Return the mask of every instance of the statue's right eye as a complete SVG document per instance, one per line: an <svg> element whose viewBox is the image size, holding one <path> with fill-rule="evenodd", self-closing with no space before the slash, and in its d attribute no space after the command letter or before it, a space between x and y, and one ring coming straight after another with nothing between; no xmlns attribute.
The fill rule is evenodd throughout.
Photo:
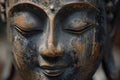
<svg viewBox="0 0 120 80"><path fill-rule="evenodd" d="M42 32L45 24L45 18L40 16L38 16L30 12L21 12L17 14L18 15L14 17L13 25L17 31L21 33L22 35L26 35L26 36L38 33Z"/></svg>
<svg viewBox="0 0 120 80"><path fill-rule="evenodd" d="M20 29L18 25L14 25L15 29L20 33L25 36L28 36L33 35L39 33L43 32L41 31L43 30L38 29L40 30L25 30L27 31Z"/></svg>

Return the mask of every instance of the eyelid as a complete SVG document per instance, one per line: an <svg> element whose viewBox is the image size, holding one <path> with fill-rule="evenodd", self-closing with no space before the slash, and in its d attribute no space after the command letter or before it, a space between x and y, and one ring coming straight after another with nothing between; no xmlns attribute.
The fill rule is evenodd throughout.
<svg viewBox="0 0 120 80"><path fill-rule="evenodd" d="M14 23L15 28L19 30L26 31L30 31L28 30L23 26L17 23Z"/></svg>
<svg viewBox="0 0 120 80"><path fill-rule="evenodd" d="M31 34L39 32L43 31L41 30L26 30L26 31L19 28L19 25L15 24L14 25L16 30L20 32L22 34Z"/></svg>
<svg viewBox="0 0 120 80"><path fill-rule="evenodd" d="M81 22L79 26L75 27L74 26L70 27L68 26L65 28L63 29L69 29L78 30L86 28L84 27L89 27L95 24L94 22Z"/></svg>
<svg viewBox="0 0 120 80"><path fill-rule="evenodd" d="M25 31L21 29L20 29L19 25L15 24L14 25L16 30L23 34L26 34L27 31Z"/></svg>
<svg viewBox="0 0 120 80"><path fill-rule="evenodd" d="M20 31L25 31L23 30L22 30L18 24L14 24L15 29L19 30Z"/></svg>
<svg viewBox="0 0 120 80"><path fill-rule="evenodd" d="M87 23L84 22L81 27L81 24L80 26L76 28L72 27L74 28L67 28L69 27L65 28L63 29L67 31L68 31L68 32L80 34L85 31L94 27L94 25L97 25L94 23L89 23L85 22Z"/></svg>

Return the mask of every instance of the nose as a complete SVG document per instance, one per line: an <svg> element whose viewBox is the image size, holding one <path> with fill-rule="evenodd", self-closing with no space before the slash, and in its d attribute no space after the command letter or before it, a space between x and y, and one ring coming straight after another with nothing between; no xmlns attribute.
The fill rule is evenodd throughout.
<svg viewBox="0 0 120 80"><path fill-rule="evenodd" d="M47 45L47 49L42 52L41 54L48 57L54 57L63 56L64 52L61 50L60 46L57 46L58 42L57 44L57 40L55 43L55 36L54 38L55 33L54 28L55 27L54 24L54 16L51 15L49 18L50 23L49 26L50 27L49 30L50 28L48 35Z"/></svg>
<svg viewBox="0 0 120 80"><path fill-rule="evenodd" d="M54 17L52 16L49 17L50 21L50 29L49 27L50 30L48 38L48 42L47 47L48 45L48 50L52 53L54 53L56 46L55 48L54 37Z"/></svg>

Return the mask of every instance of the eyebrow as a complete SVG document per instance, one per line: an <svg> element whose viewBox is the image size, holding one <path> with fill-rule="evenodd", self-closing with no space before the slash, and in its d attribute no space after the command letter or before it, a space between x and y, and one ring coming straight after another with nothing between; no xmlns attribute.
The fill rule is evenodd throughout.
<svg viewBox="0 0 120 80"><path fill-rule="evenodd" d="M15 4L8 9L8 13L11 17L12 13L15 13L15 11L19 11L17 12L22 11L27 11L25 10L30 11L39 11L37 13L42 13L40 11L44 11L42 12L46 13L43 9L43 5L39 5L33 2L23 2L25 1L21 2ZM29 8L29 9L28 10L28 8Z"/></svg>
<svg viewBox="0 0 120 80"><path fill-rule="evenodd" d="M80 8L81 7L82 8L86 8L97 11L97 12L101 12L100 11L97 7L98 6L93 5L88 2L86 2L80 1L82 2L78 1L74 1L70 2L68 1L64 4L63 8L64 7L71 5L75 5L76 7L77 9L77 7Z"/></svg>

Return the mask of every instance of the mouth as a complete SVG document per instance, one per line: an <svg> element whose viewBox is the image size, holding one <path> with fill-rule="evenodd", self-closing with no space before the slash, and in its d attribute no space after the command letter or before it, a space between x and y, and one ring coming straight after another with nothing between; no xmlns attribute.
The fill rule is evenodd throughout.
<svg viewBox="0 0 120 80"><path fill-rule="evenodd" d="M52 77L56 76L60 76L64 71L66 67L62 66L63 67L55 67L45 66L41 66L43 73L48 76L54 76Z"/></svg>
<svg viewBox="0 0 120 80"><path fill-rule="evenodd" d="M63 70L56 70L58 69L53 70L49 70L45 69L44 71L43 69L43 73L47 75L48 76L58 76L62 74L63 72Z"/></svg>

